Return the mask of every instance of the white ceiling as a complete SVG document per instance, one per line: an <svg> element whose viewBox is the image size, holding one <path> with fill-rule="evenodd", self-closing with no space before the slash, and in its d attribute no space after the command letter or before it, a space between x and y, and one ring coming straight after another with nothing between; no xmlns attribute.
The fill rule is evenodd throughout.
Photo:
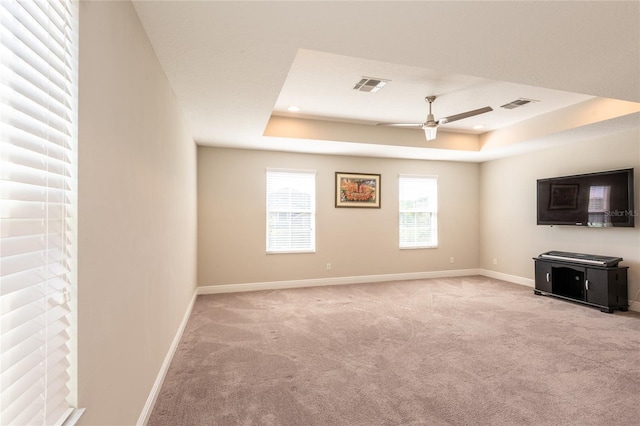
<svg viewBox="0 0 640 426"><path fill-rule="evenodd" d="M471 133L479 133L504 127L514 123L589 100L593 96L504 82L413 67L300 49L297 54L274 107L274 113L280 115L375 124L379 122L424 123L428 112L427 95L437 95L432 108L436 119L488 106L495 109L491 113L447 124L444 128ZM376 77L391 81L377 93L367 93L354 90L354 85L363 77ZM499 107L519 98L533 99L538 101L516 109L509 110ZM298 114L292 114L286 110L291 104L302 108ZM473 131L473 125L482 124L487 127L481 131Z"/></svg>
<svg viewBox="0 0 640 426"><path fill-rule="evenodd" d="M196 142L201 145L333 154L470 161L481 161L632 129L640 129L640 2L530 2L438 1L386 2L348 1L312 2L178 1L156 2L133 2L137 12L179 102ZM422 130L375 127L378 122L424 122L428 109L424 99L428 95L437 95L432 111L437 118L491 105L492 112L440 126L437 140L426 143ZM392 80L378 93L361 93L352 88L364 76ZM520 97L539 101L511 111L499 107ZM303 109L294 115L285 110L292 104ZM481 132L471 129L476 124L487 125Z"/></svg>

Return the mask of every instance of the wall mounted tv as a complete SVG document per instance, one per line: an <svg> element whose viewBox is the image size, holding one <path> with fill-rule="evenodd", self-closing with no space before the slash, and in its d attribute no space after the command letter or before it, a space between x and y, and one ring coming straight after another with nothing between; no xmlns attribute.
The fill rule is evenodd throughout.
<svg viewBox="0 0 640 426"><path fill-rule="evenodd" d="M541 179L537 179L537 225L566 225L596 227L634 227L634 220L640 211L634 209L634 169L624 169L577 175Z"/></svg>

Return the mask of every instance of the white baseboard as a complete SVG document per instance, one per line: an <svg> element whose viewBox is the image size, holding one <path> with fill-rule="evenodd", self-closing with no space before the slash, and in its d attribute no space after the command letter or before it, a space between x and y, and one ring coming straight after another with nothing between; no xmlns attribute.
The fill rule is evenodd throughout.
<svg viewBox="0 0 640 426"><path fill-rule="evenodd" d="M431 271L427 272L407 273L344 277L267 282L203 286L197 288L197 295L228 293L308 287L336 285L343 285L363 283L435 278L454 277L480 275L521 285L532 288L536 287L534 279L527 278L484 269L465 269L463 270ZM640 312L640 302L631 301L629 307L630 311Z"/></svg>
<svg viewBox="0 0 640 426"><path fill-rule="evenodd" d="M181 322L162 364L148 398L136 424L139 426L143 426L147 424L160 391L164 380L172 360L190 316L196 299L198 294L197 288L196 288Z"/></svg>
<svg viewBox="0 0 640 426"><path fill-rule="evenodd" d="M249 283L205 286L198 287L198 295L269 290L321 286L342 285L364 283L406 280L480 275L481 275L480 269L465 269L463 270L431 271L426 272L404 273L376 275L340 277L268 282Z"/></svg>
<svg viewBox="0 0 640 426"><path fill-rule="evenodd" d="M489 270L481 269L479 274L487 277L501 280L513 283L522 285L533 288L535 287L535 280L507 274Z"/></svg>

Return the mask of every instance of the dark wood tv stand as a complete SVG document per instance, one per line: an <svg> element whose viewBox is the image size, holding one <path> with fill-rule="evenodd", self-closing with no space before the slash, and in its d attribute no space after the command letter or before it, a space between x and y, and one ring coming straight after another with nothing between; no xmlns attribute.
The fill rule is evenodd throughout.
<svg viewBox="0 0 640 426"><path fill-rule="evenodd" d="M576 261L545 258L541 256L534 258L535 264L535 286L534 295L548 295L592 306L599 308L602 312L611 313L616 309L622 311L628 311L627 267L586 264Z"/></svg>

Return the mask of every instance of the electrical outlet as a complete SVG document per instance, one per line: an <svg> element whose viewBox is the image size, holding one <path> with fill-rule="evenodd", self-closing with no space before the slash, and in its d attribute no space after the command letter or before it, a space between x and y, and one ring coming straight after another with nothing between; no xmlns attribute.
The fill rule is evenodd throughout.
<svg viewBox="0 0 640 426"><path fill-rule="evenodd" d="M454 257L450 257L450 259L449 260L452 265L454 262Z"/></svg>
<svg viewBox="0 0 640 426"><path fill-rule="evenodd" d="M331 263L326 263L326 270L329 271L333 268L332 267Z"/></svg>
<svg viewBox="0 0 640 426"><path fill-rule="evenodd" d="M493 265L497 265L498 264L498 260L497 258L493 258Z"/></svg>

